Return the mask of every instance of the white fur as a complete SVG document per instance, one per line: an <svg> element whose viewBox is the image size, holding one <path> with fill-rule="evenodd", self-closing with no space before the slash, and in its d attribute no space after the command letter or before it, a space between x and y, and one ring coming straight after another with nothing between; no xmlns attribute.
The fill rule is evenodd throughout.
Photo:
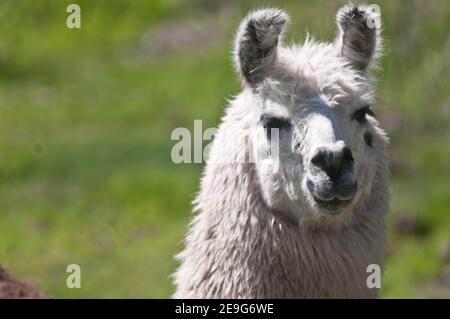
<svg viewBox="0 0 450 319"><path fill-rule="evenodd" d="M367 266L374 263L382 266L384 253L385 214L388 210L388 169L386 155L387 138L373 117L364 125L351 120L352 112L362 106L375 103L370 76L354 68L351 61L341 54L338 39L334 44L318 43L309 38L304 44L285 47L280 44L275 48L276 60L265 66L266 75L263 81L254 85L255 81L244 81L244 90L230 103L211 148L210 158L202 177L200 191L195 201L195 209L198 213L192 221L184 250L178 257L182 264L175 274L176 298L325 298L376 297L377 291L366 286ZM305 185L306 178L312 178L309 173L310 156L318 146L340 147L341 143L350 146L355 162L354 174L359 186L353 202L338 214L326 214L317 207ZM280 160L271 156L271 149L259 120L263 113L290 118L293 127L288 133L280 133ZM366 130L373 135L373 147L364 144L363 134ZM268 12L257 12L258 20Z"/></svg>

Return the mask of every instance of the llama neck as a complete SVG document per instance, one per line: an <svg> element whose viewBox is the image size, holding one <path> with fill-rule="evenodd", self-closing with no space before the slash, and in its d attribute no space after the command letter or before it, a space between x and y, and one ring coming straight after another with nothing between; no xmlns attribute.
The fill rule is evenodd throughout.
<svg viewBox="0 0 450 319"><path fill-rule="evenodd" d="M254 164L238 163L236 164L220 164L209 165L207 168L201 184L201 190L196 199L196 210L206 214L217 223L221 221L228 225L245 223L251 218L259 217L264 214L269 214L268 210L263 201L256 179L256 174L254 168Z"/></svg>

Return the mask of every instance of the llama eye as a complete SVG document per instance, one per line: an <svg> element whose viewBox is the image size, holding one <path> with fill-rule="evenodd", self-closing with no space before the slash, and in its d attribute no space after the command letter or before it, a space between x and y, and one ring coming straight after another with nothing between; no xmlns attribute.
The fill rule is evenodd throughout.
<svg viewBox="0 0 450 319"><path fill-rule="evenodd" d="M352 120L356 120L357 122L362 124L366 122L367 121L366 116L367 115L372 116L370 117L375 117L375 115L373 111L371 110L370 106L365 106L363 107L358 109L352 113L351 118Z"/></svg>
<svg viewBox="0 0 450 319"><path fill-rule="evenodd" d="M271 130L273 129L277 129L281 130L283 129L287 129L291 127L289 120L282 118L275 117L266 115L262 115L260 121L260 122L266 130L266 133L269 140L271 137Z"/></svg>

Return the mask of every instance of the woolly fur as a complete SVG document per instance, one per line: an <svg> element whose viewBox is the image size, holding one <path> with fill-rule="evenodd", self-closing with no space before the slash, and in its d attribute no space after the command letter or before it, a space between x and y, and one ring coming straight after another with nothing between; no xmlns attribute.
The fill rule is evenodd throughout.
<svg viewBox="0 0 450 319"><path fill-rule="evenodd" d="M279 44L272 33L264 45L269 47L271 42L275 47L265 51L273 57L247 62L253 58L246 56L240 44L249 45L249 36L245 34L249 21L257 20L261 28L268 27L263 21L276 21L278 36L282 30L279 26L287 21L285 14L275 8L252 13L242 22L236 38L235 63L244 84L243 92L230 102L211 148L209 161L202 175L200 190L194 202L196 214L191 223L184 250L177 256L181 264L174 276L176 288L174 298L372 298L377 296L377 289L369 289L366 285L368 264L382 265L384 253L385 215L388 210L388 168L385 148L388 140L375 119L370 119L367 128L373 136L373 149L364 145L360 129L351 122L342 122L354 108L363 103L375 104L373 89L368 70L361 70L361 58L356 66L351 58L342 52L342 27L335 43L319 43L309 39L303 44L286 47ZM305 142L306 137L301 128L294 127L292 139L292 152L296 154L296 166L282 165L283 174L273 186L282 189L293 187L293 195L285 195L280 202L293 202L285 209L271 204L263 193L260 163L248 160L252 155L253 138L266 96L287 109L298 126L308 125L297 105L306 105L313 110L312 102L318 99L336 114L336 120L343 127L353 127L343 131L343 138L355 152L355 161L360 163L357 172L361 190L353 204L340 214L331 216L320 212L310 202L307 196L295 188L292 172L304 173L308 157L306 145L314 143L314 139ZM372 65L380 50L377 30L376 44L366 64ZM349 5L338 11L338 23L346 13L354 12L356 7ZM264 29L257 29L257 37L264 37ZM261 72L257 77L251 72L255 67ZM250 63L251 69L244 67L241 63Z"/></svg>

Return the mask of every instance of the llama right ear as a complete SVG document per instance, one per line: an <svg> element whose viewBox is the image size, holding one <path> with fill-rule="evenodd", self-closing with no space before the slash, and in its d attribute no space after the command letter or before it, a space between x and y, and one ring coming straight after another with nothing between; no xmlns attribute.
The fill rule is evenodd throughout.
<svg viewBox="0 0 450 319"><path fill-rule="evenodd" d="M251 12L241 23L236 36L234 51L234 63L239 73L244 84L254 87L266 77L277 58L277 49L280 38L285 25L289 19L286 13L278 9L264 9Z"/></svg>
<svg viewBox="0 0 450 319"><path fill-rule="evenodd" d="M380 33L381 25L379 7L375 5L368 6L349 4L340 9L337 14L337 23L340 31L337 40L340 54L348 60L353 66L356 69L364 72L371 64L375 63L381 50L381 38Z"/></svg>

